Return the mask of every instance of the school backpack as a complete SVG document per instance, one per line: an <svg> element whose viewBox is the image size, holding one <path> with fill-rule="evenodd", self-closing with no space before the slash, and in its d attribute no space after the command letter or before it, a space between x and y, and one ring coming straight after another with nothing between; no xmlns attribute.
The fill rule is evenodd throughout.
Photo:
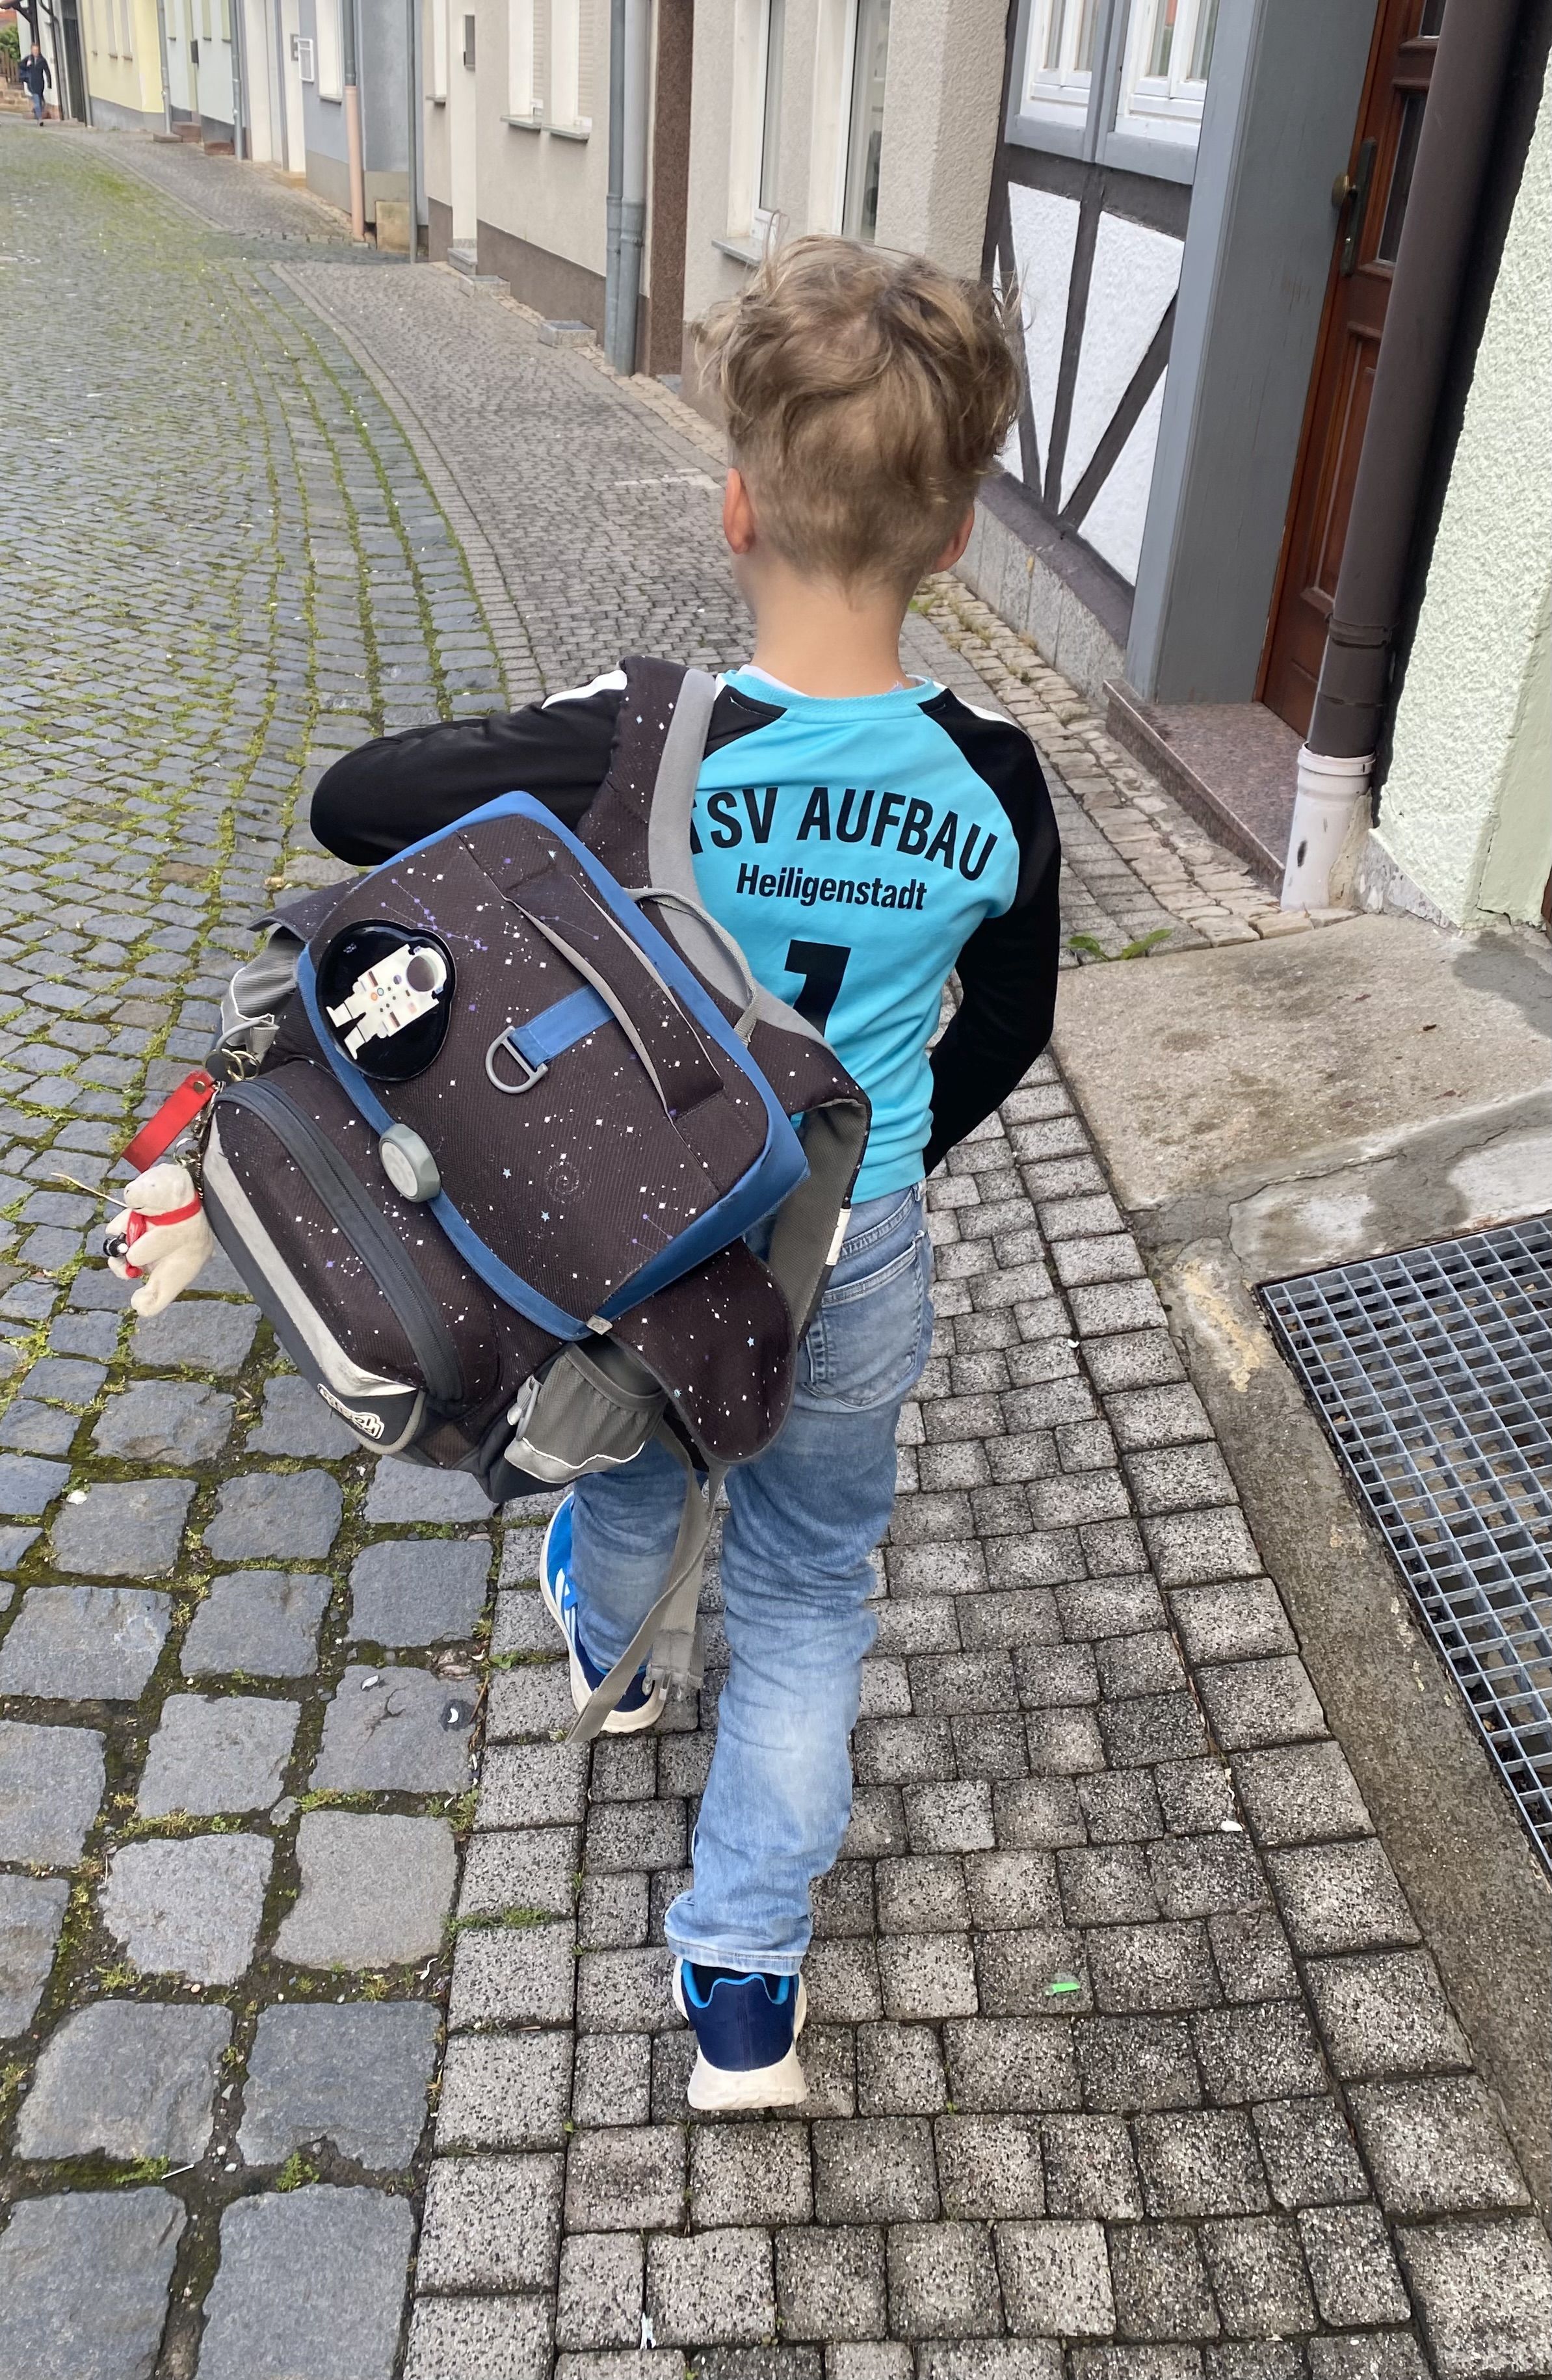
<svg viewBox="0 0 1552 2380"><path fill-rule="evenodd" d="M713 1501L724 1471L769 1445L789 1410L797 1351L837 1253L868 1128L868 1102L812 1026L754 980L736 942L699 903L691 859L691 809L716 687L709 675L660 662L629 660L610 771L575 835L527 794L506 794L352 881L303 896L269 918L266 946L233 979L212 1055L130 1147L142 1164L192 1126L208 1220L295 1366L367 1447L415 1462L471 1471L495 1503L627 1462L655 1436L685 1467L685 1507L662 1597L576 1723L577 1737L593 1734L645 1658L671 1686L699 1682L695 1612ZM772 1217L763 1257L745 1236Z"/></svg>

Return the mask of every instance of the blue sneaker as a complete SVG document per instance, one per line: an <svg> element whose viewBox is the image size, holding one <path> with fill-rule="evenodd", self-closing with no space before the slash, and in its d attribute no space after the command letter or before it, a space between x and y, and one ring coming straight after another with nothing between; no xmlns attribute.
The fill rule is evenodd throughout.
<svg viewBox="0 0 1552 2380"><path fill-rule="evenodd" d="M673 1989L675 2005L696 2033L699 2052L686 2090L690 2107L706 2112L800 2105L806 2097L806 2084L795 2046L807 2015L802 1976L751 1974L696 1966L682 1959L675 1965Z"/></svg>
<svg viewBox="0 0 1552 2380"><path fill-rule="evenodd" d="M578 1598L571 1571L574 1498L569 1492L552 1518L545 1535L540 1561L540 1590L547 1607L565 1638L569 1656L571 1690L576 1709L580 1713L608 1671L591 1658L581 1640L578 1621ZM614 1710L603 1720L601 1732L636 1732L654 1724L661 1713L665 1697L661 1685L649 1688L644 1667L625 1690Z"/></svg>

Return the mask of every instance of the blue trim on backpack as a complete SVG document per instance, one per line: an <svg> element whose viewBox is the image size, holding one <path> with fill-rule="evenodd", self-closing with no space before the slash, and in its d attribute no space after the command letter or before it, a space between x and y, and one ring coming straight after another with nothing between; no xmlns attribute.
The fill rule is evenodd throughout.
<svg viewBox="0 0 1552 2380"><path fill-rule="evenodd" d="M504 1038L530 1066L542 1067L611 1019L611 1012L606 1002L589 984L553 1004L524 1025L508 1025Z"/></svg>
<svg viewBox="0 0 1552 2380"><path fill-rule="evenodd" d="M525 794L513 793L497 798L400 852L384 868L440 844L457 830L506 818L523 818L542 826L578 862L599 899L649 957L686 1012L760 1095L768 1129L762 1151L740 1180L625 1281L597 1309L601 1319L613 1320L744 1235L774 1211L809 1172L800 1139L760 1070L685 962L587 849L543 805ZM589 1319L567 1314L501 1259L442 1192L427 1207L479 1279L527 1318L560 1339L587 1337ZM381 1135L395 1122L366 1075L340 1050L322 1015L310 953L305 947L298 957L297 988L320 1047L356 1107ZM546 1010L521 1030L528 1031L584 997L597 998L588 987Z"/></svg>

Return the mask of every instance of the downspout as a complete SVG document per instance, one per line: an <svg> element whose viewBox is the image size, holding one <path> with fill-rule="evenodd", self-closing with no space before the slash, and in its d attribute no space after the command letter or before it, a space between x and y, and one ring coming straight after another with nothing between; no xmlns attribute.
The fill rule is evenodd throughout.
<svg viewBox="0 0 1552 2380"><path fill-rule="evenodd" d="M165 0L156 0L156 18L159 66L162 87L164 133L170 136L174 130L173 104L171 98Z"/></svg>
<svg viewBox="0 0 1552 2380"><path fill-rule="evenodd" d="M250 155L251 144L247 139L246 52L244 17L245 0L230 0L232 36L231 45L234 111L234 158L240 162Z"/></svg>
<svg viewBox="0 0 1552 2380"><path fill-rule="evenodd" d="M1521 0L1449 0L1435 60L1399 247L1315 704L1298 765L1298 786L1281 900L1284 907L1320 907L1347 887L1361 835L1369 821L1368 790L1388 698L1393 641L1404 598L1418 502L1454 332L1482 186L1490 156Z"/></svg>
<svg viewBox="0 0 1552 2380"><path fill-rule="evenodd" d="M607 209L607 247L604 347L607 359L616 371L628 377L635 370L646 212L649 73L650 0L611 0L610 84L610 128Z"/></svg>
<svg viewBox="0 0 1552 2380"><path fill-rule="evenodd" d="M412 264L418 262L418 194L422 129L419 50L421 0L406 0L407 172L407 261Z"/></svg>
<svg viewBox="0 0 1552 2380"><path fill-rule="evenodd" d="M366 231L361 111L358 76L358 50L355 0L340 0L342 30L344 103L352 237L358 241L364 240Z"/></svg>

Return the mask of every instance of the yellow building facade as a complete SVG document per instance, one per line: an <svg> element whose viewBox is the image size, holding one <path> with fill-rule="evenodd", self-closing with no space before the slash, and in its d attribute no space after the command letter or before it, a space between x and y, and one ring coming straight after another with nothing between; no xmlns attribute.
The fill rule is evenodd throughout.
<svg viewBox="0 0 1552 2380"><path fill-rule="evenodd" d="M119 127L161 127L164 115L155 0L78 0L81 42L94 122Z"/></svg>

